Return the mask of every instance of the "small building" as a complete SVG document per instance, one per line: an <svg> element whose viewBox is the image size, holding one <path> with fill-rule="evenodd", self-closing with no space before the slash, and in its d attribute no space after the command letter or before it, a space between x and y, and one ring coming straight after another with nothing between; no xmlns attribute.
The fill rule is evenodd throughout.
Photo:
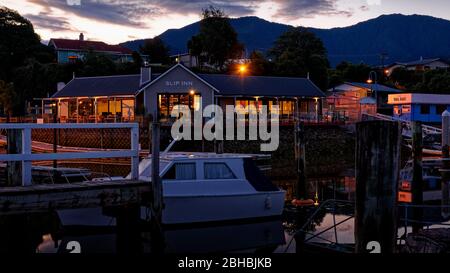
<svg viewBox="0 0 450 273"><path fill-rule="evenodd" d="M393 106L393 117L408 121L419 121L429 123L440 123L442 118L441 115L446 110L450 110L450 95L432 94L408 93L403 94L395 94L389 95L388 103Z"/></svg>
<svg viewBox="0 0 450 273"><path fill-rule="evenodd" d="M185 66L189 68L196 67L200 66L199 65L197 56L194 56L189 53L185 53L181 54L171 55L170 57L174 62L175 63L181 63Z"/></svg>
<svg viewBox="0 0 450 273"><path fill-rule="evenodd" d="M75 61L79 60L83 61L88 53L91 52L98 54L103 54L111 58L113 61L122 63L131 62L133 61L132 55L132 51L129 49L119 45L110 45L100 41L88 41L84 39L83 33L81 33L78 40L66 39L50 39L48 46L54 48L57 58L57 62L62 64L65 63L75 62Z"/></svg>
<svg viewBox="0 0 450 273"><path fill-rule="evenodd" d="M307 78L293 78L227 75L221 74L196 74L180 63L175 65L162 74L153 74L150 67L141 68L141 75L125 75L101 77L74 78L51 97L52 104L58 106L57 112L60 122L103 122L126 121L134 120L136 113L148 115L156 114L161 121L171 121L170 113L175 106L180 104L188 106L192 111L204 109L207 105L214 104L221 105L224 109L226 105L243 106L254 105L256 109L260 109L265 104L270 112L273 105L279 105L281 122L292 122L296 116L306 120L318 120L321 110L321 98L325 97L324 93Z"/></svg>
<svg viewBox="0 0 450 273"><path fill-rule="evenodd" d="M440 58L435 58L425 59L421 57L419 60L408 62L397 62L392 64L385 68L385 71L386 75L390 76L395 69L398 68L404 68L410 71L422 71L442 69L448 69L450 68L450 64Z"/></svg>
<svg viewBox="0 0 450 273"><path fill-rule="evenodd" d="M388 99L388 94L397 93L402 91L384 85L353 82L346 82L328 90L330 94L327 98L328 110L332 112L338 112L345 116L351 122L355 122L360 120L362 114L374 114L379 113L388 114L392 114L392 107L387 103Z"/></svg>

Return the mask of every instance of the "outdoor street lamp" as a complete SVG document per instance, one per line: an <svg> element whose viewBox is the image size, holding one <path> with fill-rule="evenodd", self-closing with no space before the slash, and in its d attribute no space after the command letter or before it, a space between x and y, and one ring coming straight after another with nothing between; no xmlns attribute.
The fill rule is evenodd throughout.
<svg viewBox="0 0 450 273"><path fill-rule="evenodd" d="M376 108L378 108L378 100L376 91L374 92L373 88L373 84L377 85L377 75L376 71L371 70L369 74L369 80L368 78L367 83L371 85L371 95L374 95L376 104Z"/></svg>
<svg viewBox="0 0 450 273"><path fill-rule="evenodd" d="M242 65L239 66L239 73L242 75L246 73L247 69L247 67L246 66L242 64Z"/></svg>

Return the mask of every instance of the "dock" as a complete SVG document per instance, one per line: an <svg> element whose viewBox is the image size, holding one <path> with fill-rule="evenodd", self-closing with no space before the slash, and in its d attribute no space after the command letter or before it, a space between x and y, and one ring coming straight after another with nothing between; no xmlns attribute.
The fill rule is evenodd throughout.
<svg viewBox="0 0 450 273"><path fill-rule="evenodd" d="M138 180L139 148L139 128L137 123L120 123L108 124L0 124L0 129L6 129L10 134L8 138L8 153L0 155L0 160L8 162L7 172L10 177L8 185L0 188L0 215L50 211L60 209L72 209L98 207L104 208L117 206L140 205L148 204L151 193L151 183ZM36 153L32 148L31 129L80 129L96 127L108 129L121 128L130 130L131 148L127 150L95 150L91 149L77 150L64 150L64 152ZM119 178L68 183L54 183L42 184L32 178L32 162L56 160L89 159L109 158L114 159L129 157L131 170L129 179ZM45 151L49 151L51 147L38 146Z"/></svg>
<svg viewBox="0 0 450 273"><path fill-rule="evenodd" d="M118 181L86 182L66 184L57 184L35 185L24 187L4 187L0 188L0 216L11 214L39 212L45 212L58 209L76 209L80 208L105 207L123 206L131 204L145 205L149 203L151 192L150 183L141 181L120 180Z"/></svg>

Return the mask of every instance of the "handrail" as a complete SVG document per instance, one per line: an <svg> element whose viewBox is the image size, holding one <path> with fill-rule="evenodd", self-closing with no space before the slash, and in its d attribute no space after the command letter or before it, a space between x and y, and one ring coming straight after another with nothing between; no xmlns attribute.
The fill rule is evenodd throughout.
<svg viewBox="0 0 450 273"><path fill-rule="evenodd" d="M131 157L131 179L135 180L139 178L139 123L113 123L81 124L74 124L68 123L60 124L56 123L46 124L24 123L18 124L7 124L0 124L0 129L13 130L20 130L22 135L22 140L21 147L22 153L18 154L0 154L0 161L20 161L22 164L22 186L28 186L32 185L32 167L31 162L41 160L53 160L76 159L111 158ZM130 129L131 143L131 147L129 150L114 151L97 151L79 152L57 153L32 153L31 129L91 129L93 128L98 129L109 129L126 128Z"/></svg>

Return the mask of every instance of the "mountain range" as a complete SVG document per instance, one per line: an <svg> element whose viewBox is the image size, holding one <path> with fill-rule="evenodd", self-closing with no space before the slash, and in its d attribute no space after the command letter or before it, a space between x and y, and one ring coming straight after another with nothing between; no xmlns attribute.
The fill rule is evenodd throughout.
<svg viewBox="0 0 450 273"><path fill-rule="evenodd" d="M412 15L392 14L382 16L347 27L326 29L308 28L320 38L321 38L328 52L328 57L332 66L344 61L355 63L364 63L374 65L386 64L401 61L409 61L416 60L421 57L426 58L437 57L450 58L450 21L429 16L419 15ZM254 50L265 52L271 48L278 37L293 26L266 21L257 17L249 16L230 19L231 24L238 34L239 40L245 45L247 54ZM187 52L186 44L189 39L199 31L199 21L178 29L170 29L159 35L164 42L169 46L171 54L179 54ZM136 51L145 40L135 40L122 43L124 46ZM382 61L381 54L387 55Z"/></svg>

